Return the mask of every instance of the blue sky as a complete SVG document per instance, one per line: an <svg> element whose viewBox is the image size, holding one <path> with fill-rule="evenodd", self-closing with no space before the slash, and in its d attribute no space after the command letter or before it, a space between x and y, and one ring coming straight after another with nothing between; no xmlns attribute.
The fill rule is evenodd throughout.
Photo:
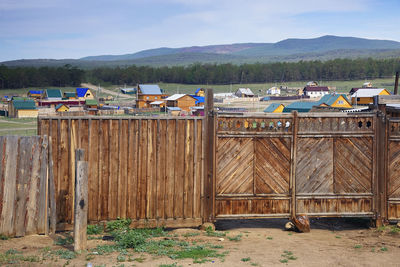
<svg viewBox="0 0 400 267"><path fill-rule="evenodd" d="M310 38L326 35L351 36L378 39L386 39L400 41L400 1L395 0L246 0L75 0L0 0L0 61L37 58L77 58L93 55L116 54L127 54L146 49L162 47L174 47L251 42L274 42L289 38Z"/></svg>

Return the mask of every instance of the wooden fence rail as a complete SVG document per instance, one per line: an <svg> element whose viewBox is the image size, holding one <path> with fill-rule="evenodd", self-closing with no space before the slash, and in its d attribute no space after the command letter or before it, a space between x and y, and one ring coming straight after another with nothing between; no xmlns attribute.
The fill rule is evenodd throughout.
<svg viewBox="0 0 400 267"><path fill-rule="evenodd" d="M55 231L55 221L51 219L54 214L55 199L50 197L49 191L54 189L53 181L49 167L51 164L51 155L49 152L49 145L51 145L51 140L46 136L41 137L39 136L23 137L13 136L0 136L0 234L11 236L22 236L36 233L43 234Z"/></svg>
<svg viewBox="0 0 400 267"><path fill-rule="evenodd" d="M202 220L203 170L204 153L203 128L203 117L178 118L162 117L158 118L140 117L129 118L103 117L59 117L55 118L38 118L38 130L41 135L46 134L52 137L52 142L57 205L57 222L62 223L72 223L73 219L74 175L75 165L74 152L77 147L86 150L85 159L89 165L88 190L88 220L92 222L122 218L133 218L133 224L140 226L155 226L159 225L172 226L192 226L201 224Z"/></svg>

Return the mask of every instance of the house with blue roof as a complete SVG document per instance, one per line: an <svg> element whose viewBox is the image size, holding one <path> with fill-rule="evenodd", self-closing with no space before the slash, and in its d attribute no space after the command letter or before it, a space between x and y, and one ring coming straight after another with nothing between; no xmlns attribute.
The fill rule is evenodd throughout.
<svg viewBox="0 0 400 267"><path fill-rule="evenodd" d="M37 99L41 98L42 94L43 94L43 90L29 90L27 96L31 98Z"/></svg>
<svg viewBox="0 0 400 267"><path fill-rule="evenodd" d="M165 98L169 95L164 94L158 85L154 84L149 85L139 84L137 90L137 94L136 107L139 108L150 108L151 106L150 102L151 103L155 101L159 101Z"/></svg>
<svg viewBox="0 0 400 267"><path fill-rule="evenodd" d="M79 100L94 99L94 95L93 94L89 88L76 88L76 95Z"/></svg>

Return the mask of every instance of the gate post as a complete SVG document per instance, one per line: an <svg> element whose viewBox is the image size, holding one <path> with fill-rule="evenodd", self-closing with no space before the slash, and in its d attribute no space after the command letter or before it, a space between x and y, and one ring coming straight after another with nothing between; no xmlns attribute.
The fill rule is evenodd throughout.
<svg viewBox="0 0 400 267"><path fill-rule="evenodd" d="M292 116L293 116L292 127L292 139L291 146L290 167L290 192L291 196L290 209L290 214L292 221L296 216L296 178L295 180L296 172L296 164L297 144L298 122L298 113L297 111L293 111Z"/></svg>
<svg viewBox="0 0 400 267"><path fill-rule="evenodd" d="M374 104L377 112L376 121L376 127L375 131L376 135L376 152L377 150L376 159L377 178L376 207L376 227L381 226L387 222L387 179L386 175L387 171L386 169L387 163L387 123L386 106L379 104L379 97L375 95L374 100Z"/></svg>
<svg viewBox="0 0 400 267"><path fill-rule="evenodd" d="M206 89L205 95L204 124L203 129L204 137L205 153L203 173L204 185L203 208L203 222L214 222L214 215L215 195L214 191L215 161L215 117L213 101L213 89Z"/></svg>

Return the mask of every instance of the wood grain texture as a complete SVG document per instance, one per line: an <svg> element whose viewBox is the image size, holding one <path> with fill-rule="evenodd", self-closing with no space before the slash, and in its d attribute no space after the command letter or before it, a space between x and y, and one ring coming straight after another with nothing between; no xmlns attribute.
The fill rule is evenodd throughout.
<svg viewBox="0 0 400 267"><path fill-rule="evenodd" d="M298 142L297 155L296 180L296 193L333 193L333 138L299 138Z"/></svg>
<svg viewBox="0 0 400 267"><path fill-rule="evenodd" d="M389 176L388 187L388 198L400 198L400 141L390 141L389 144L388 171L389 173L388 178Z"/></svg>

